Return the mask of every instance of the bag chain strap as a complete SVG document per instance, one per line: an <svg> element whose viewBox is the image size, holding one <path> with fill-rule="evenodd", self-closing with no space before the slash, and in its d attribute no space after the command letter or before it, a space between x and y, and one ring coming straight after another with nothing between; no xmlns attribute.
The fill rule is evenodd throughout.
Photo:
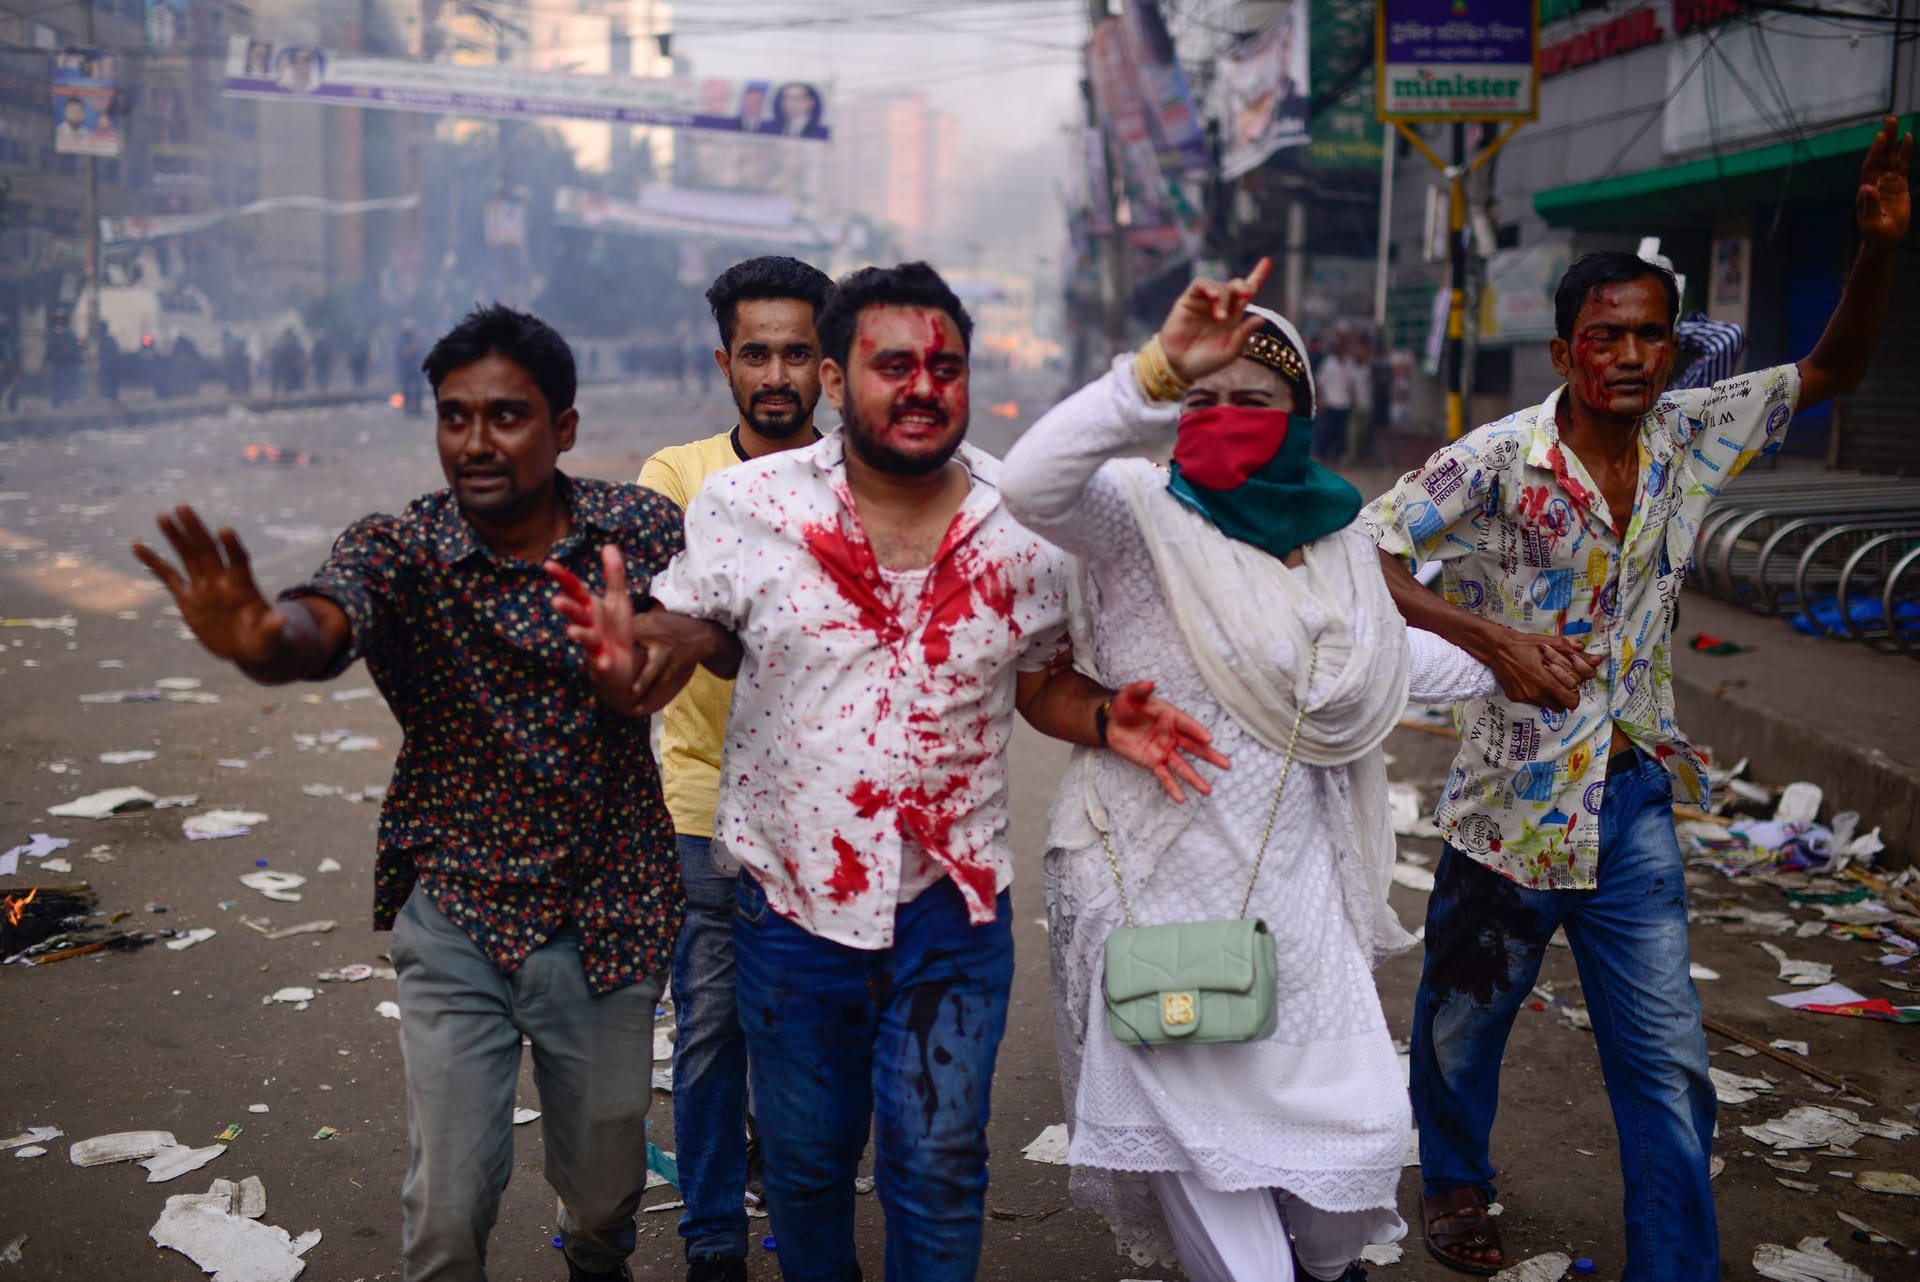
<svg viewBox="0 0 1920 1282"><path fill-rule="evenodd" d="M1260 844L1238 918L1245 919L1277 817L1278 808L1292 768L1306 705L1317 668L1318 639L1312 643L1305 693L1301 698L1290 734L1281 775L1267 815ZM1109 830L1103 829L1102 838L1109 867L1118 889L1127 926L1132 929L1136 926Z"/></svg>

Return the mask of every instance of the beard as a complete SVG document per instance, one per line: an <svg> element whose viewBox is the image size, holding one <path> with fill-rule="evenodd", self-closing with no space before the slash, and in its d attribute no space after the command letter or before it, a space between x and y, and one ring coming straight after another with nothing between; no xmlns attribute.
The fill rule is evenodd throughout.
<svg viewBox="0 0 1920 1282"><path fill-rule="evenodd" d="M869 466L888 475L913 478L937 472L951 459L965 438L968 422L963 419L958 433L945 446L931 453L907 453L896 448L866 426L864 414L856 407L849 407L852 411L844 416L843 429L847 447ZM902 405L902 410L931 408L926 406ZM882 413L892 414L890 409Z"/></svg>
<svg viewBox="0 0 1920 1282"><path fill-rule="evenodd" d="M755 393L742 400L740 393L735 391L736 404L745 422L762 437L775 441L788 439L810 424L818 393L810 402L797 391L791 390L783 394L790 397L795 408L776 417L762 412L759 408L767 393Z"/></svg>

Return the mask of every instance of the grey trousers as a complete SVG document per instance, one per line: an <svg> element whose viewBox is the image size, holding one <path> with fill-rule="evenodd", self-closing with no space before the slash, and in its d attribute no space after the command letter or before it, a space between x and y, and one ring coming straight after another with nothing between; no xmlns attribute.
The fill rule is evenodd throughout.
<svg viewBox="0 0 1920 1282"><path fill-rule="evenodd" d="M402 1193L405 1282L484 1282L487 1240L512 1171L513 1112L523 1033L531 1040L546 1157L544 1174L561 1201L558 1222L567 1258L584 1272L612 1272L633 1252L636 1238L634 1216L646 1183L645 1116L650 1103L654 1012L664 984L660 975L595 998L586 984L575 931L569 926L532 954L513 975L502 974L465 932L446 917L423 891L415 890L395 923L392 956L397 970L411 1155Z"/></svg>

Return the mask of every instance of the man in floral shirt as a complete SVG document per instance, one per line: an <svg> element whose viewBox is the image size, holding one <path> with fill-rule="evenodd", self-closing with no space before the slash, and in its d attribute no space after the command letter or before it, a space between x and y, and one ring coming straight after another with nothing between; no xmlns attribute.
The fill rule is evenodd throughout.
<svg viewBox="0 0 1920 1282"><path fill-rule="evenodd" d="M159 519L183 569L136 542L134 552L169 589L201 644L262 683L331 678L362 657L406 736L379 822L374 927L393 930L412 1153L402 1196L404 1273L409 1282L482 1282L487 1238L511 1170L513 1105L523 1034L532 1041L549 1181L560 1195L559 1225L570 1279L625 1279L645 1170L653 1015L683 910L673 842L644 722L601 706L577 650L549 605L542 561L552 560L599 584L601 546L612 543L636 569L635 597L682 546L680 515L665 498L637 487L569 478L556 468L577 432L574 362L564 338L535 318L495 305L472 314L434 347L424 365L436 399L438 451L450 488L415 500L400 516L372 515L350 526L314 578L268 603L232 530L211 534L190 507Z"/></svg>
<svg viewBox="0 0 1920 1282"><path fill-rule="evenodd" d="M1449 638L1495 670L1507 696L1465 705L1461 748L1436 814L1447 841L1427 913L1425 966L1414 1012L1411 1089L1420 1135L1428 1248L1446 1264L1486 1275L1507 1264L1486 1208L1494 1192L1488 1146L1505 1040L1555 931L1564 926L1580 971L1622 1148L1627 1255L1622 1274L1639 1282L1720 1277L1718 1238L1708 1172L1716 1109L1698 996L1689 976L1686 900L1671 803L1705 797L1704 761L1675 727L1669 650L1671 615L1705 512L1729 479L1783 442L1794 411L1854 388L1866 372L1890 299L1894 254L1910 223L1906 169L1911 148L1890 119L1869 150L1857 199L1860 253L1825 335L1804 360L1684 391L1667 391L1675 363L1679 292L1671 272L1626 253L1592 253L1573 264L1557 289L1554 367L1568 382L1545 401L1447 445L1364 512L1408 623ZM1444 562L1445 601L1420 588L1398 558Z"/></svg>

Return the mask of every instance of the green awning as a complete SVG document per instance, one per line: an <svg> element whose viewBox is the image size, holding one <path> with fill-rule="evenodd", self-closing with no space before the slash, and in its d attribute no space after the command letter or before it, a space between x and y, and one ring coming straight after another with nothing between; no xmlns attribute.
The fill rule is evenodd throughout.
<svg viewBox="0 0 1920 1282"><path fill-rule="evenodd" d="M1563 227L1645 226L1655 222L1669 225L1695 218L1709 223L1719 214L1743 211L1752 205L1787 199L1844 199L1849 205L1862 158L1881 122L1876 119L1800 139L1710 156L1682 164L1542 190L1533 194L1533 208L1549 225ZM1899 120L1902 133L1913 131L1920 117L1910 113ZM1790 188L1785 181L1789 168L1793 170Z"/></svg>

